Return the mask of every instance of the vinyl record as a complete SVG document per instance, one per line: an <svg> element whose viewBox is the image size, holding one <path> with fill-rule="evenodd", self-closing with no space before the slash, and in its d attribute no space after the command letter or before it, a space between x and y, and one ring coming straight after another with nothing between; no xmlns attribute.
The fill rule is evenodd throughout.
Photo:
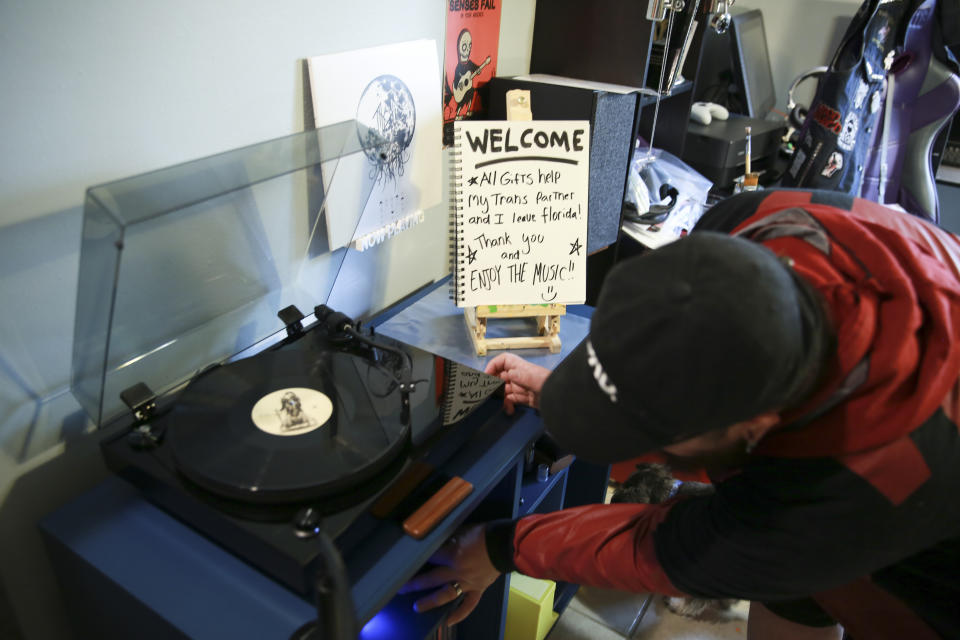
<svg viewBox="0 0 960 640"><path fill-rule="evenodd" d="M260 504L309 500L344 492L375 475L405 449L409 440L409 429L398 422L383 422L372 407L364 386L362 372L369 365L360 358L343 352L306 350L274 350L214 369L191 383L180 396L171 415L168 439L178 471L197 485L220 496Z"/></svg>

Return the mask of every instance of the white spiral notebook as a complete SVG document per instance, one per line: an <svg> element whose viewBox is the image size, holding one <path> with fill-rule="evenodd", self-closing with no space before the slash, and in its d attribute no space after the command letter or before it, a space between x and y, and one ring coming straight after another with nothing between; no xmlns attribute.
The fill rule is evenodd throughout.
<svg viewBox="0 0 960 640"><path fill-rule="evenodd" d="M454 128L451 216L453 297L458 306L525 304L579 304L585 301L590 129L588 121L457 121Z"/></svg>
<svg viewBox="0 0 960 640"><path fill-rule="evenodd" d="M464 418L480 405L501 386L502 382L499 378L487 375L483 372L450 360L444 360L443 421L442 425L446 426L457 422Z"/></svg>

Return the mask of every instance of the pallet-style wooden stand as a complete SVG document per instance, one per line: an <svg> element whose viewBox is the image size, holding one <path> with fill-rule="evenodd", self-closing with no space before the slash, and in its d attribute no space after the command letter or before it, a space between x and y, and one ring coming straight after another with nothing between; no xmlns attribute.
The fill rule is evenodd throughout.
<svg viewBox="0 0 960 640"><path fill-rule="evenodd" d="M464 315L468 330L477 356L485 356L488 350L532 348L547 348L552 353L558 353L562 349L559 335L560 317L566 313L566 306L561 304L536 305L486 305L464 308ZM520 318L523 317L536 317L538 335L510 337L486 338L487 321L491 318Z"/></svg>

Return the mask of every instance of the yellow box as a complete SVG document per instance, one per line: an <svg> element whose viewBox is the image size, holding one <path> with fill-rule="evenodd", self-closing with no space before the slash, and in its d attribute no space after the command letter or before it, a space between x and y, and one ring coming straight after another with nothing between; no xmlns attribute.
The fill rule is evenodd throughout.
<svg viewBox="0 0 960 640"><path fill-rule="evenodd" d="M504 636L504 640L543 640L559 616L553 609L556 584L550 580L535 579L515 572L510 574L510 587Z"/></svg>

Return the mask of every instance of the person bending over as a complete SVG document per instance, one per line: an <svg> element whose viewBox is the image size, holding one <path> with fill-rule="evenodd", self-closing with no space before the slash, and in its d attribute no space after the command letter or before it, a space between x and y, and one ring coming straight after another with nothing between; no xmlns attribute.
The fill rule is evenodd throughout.
<svg viewBox="0 0 960 640"><path fill-rule="evenodd" d="M508 352L489 361L486 372L504 379L506 412L521 404L540 409L547 430L560 446L587 460L609 464L659 449L673 468L706 467L717 489L713 495L675 498L661 504L598 504L466 527L436 552L435 567L412 579L405 590L423 590L417 610L441 606L464 594L449 623L464 619L500 573L516 570L533 577L639 592L752 600L748 638L839 637L838 623L855 639L960 637L960 387L960 240L935 226L871 202L832 193L781 190L742 194L712 207L689 237L617 265L606 277L586 339L552 373Z"/></svg>

